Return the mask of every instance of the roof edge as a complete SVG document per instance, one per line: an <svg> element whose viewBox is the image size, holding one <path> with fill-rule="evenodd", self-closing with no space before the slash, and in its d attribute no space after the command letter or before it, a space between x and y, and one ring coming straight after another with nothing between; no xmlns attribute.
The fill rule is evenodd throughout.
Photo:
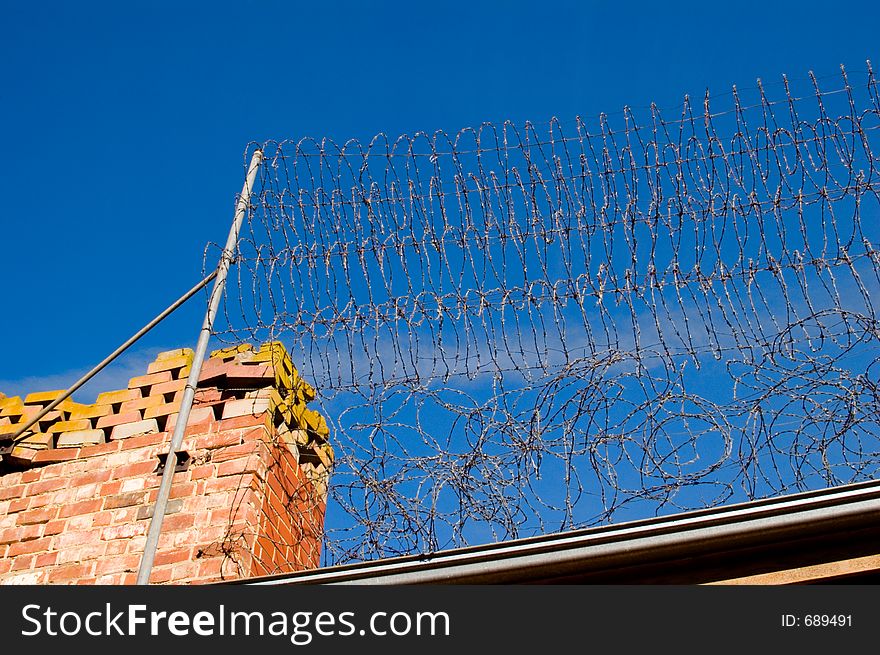
<svg viewBox="0 0 880 655"><path fill-rule="evenodd" d="M760 548L786 541L875 527L880 523L880 480L861 483L662 517L486 545L331 567L292 574L240 581L251 585L296 584L477 584L540 581L586 571L598 571L699 556L725 549Z"/></svg>

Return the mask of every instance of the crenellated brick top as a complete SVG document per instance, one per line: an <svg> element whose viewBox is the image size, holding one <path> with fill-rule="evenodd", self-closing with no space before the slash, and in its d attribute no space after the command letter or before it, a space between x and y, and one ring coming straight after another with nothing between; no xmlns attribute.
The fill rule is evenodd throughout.
<svg viewBox="0 0 880 655"><path fill-rule="evenodd" d="M127 389L100 392L94 404L83 404L67 399L12 444L8 440L27 422L62 394L62 390L31 393L24 398L0 396L0 470L17 470L71 459L75 454L70 450L146 434L154 434L173 430L179 412L182 395L193 360L192 349L179 349L160 353L148 367L145 375L131 378ZM202 367L188 424L192 426L244 415L266 414L284 440L295 449L302 463L328 469L333 463L333 449L328 442L329 430L323 417L306 405L316 396L313 387L300 376L282 343L270 342L257 347L247 344L213 351Z"/></svg>
<svg viewBox="0 0 880 655"><path fill-rule="evenodd" d="M301 378L281 343L268 343L256 348L248 345L214 351L204 363L181 449L189 462L175 473L151 583L198 583L309 569L319 565L327 487L334 457L325 420L307 404L315 398L315 390ZM14 445L9 440L25 422L52 402L61 392L34 393L24 397L0 397L0 584L133 584L161 479L160 458L167 453L194 354L187 348L160 353L144 375L130 379L129 388L101 393L92 405L65 401Z"/></svg>

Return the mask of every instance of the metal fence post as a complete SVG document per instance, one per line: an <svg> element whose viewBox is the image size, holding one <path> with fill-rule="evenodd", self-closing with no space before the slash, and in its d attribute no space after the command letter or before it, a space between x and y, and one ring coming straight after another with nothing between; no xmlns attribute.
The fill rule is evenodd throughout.
<svg viewBox="0 0 880 655"><path fill-rule="evenodd" d="M171 441L141 560L137 578L137 584L144 585L148 584L154 561L177 461L177 453L182 443L201 369L211 334L214 320L221 299L227 276L235 251L241 225L248 209L256 174L263 157L262 151L258 149L253 154L242 190L237 202L233 221L226 244L220 258L217 274L197 344L192 365L181 401L181 405Z"/></svg>

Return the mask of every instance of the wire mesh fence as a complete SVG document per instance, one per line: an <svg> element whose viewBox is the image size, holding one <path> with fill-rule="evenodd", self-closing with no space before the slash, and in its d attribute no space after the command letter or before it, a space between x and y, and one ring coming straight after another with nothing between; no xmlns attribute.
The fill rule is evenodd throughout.
<svg viewBox="0 0 880 655"><path fill-rule="evenodd" d="M485 124L453 134L378 135L368 143L307 139L259 144L265 157L225 303L226 324L215 328L219 341L282 340L302 373L317 389L316 403L329 423L337 460L329 489L324 560L330 564L509 539L875 478L880 462L880 371L876 301L880 287L880 206L877 147L880 97L870 62L865 72L776 83L685 101L674 113L656 108L543 124Z"/></svg>

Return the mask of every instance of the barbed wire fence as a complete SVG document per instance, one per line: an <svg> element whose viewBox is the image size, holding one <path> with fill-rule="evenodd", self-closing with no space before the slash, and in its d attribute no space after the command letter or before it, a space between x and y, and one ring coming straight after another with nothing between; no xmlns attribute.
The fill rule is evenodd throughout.
<svg viewBox="0 0 880 655"><path fill-rule="evenodd" d="M282 340L302 373L317 389L316 404L330 425L336 456L327 511L324 562L334 564L510 539L876 478L880 458L880 330L875 304L880 288L880 202L876 148L880 125L880 94L870 62L857 83L848 74L768 85L685 101L674 115L656 108L539 125L485 124L453 134L378 135L368 143L307 139L256 144L266 157L239 247L236 270L224 304L226 326L214 328L220 341Z"/></svg>

